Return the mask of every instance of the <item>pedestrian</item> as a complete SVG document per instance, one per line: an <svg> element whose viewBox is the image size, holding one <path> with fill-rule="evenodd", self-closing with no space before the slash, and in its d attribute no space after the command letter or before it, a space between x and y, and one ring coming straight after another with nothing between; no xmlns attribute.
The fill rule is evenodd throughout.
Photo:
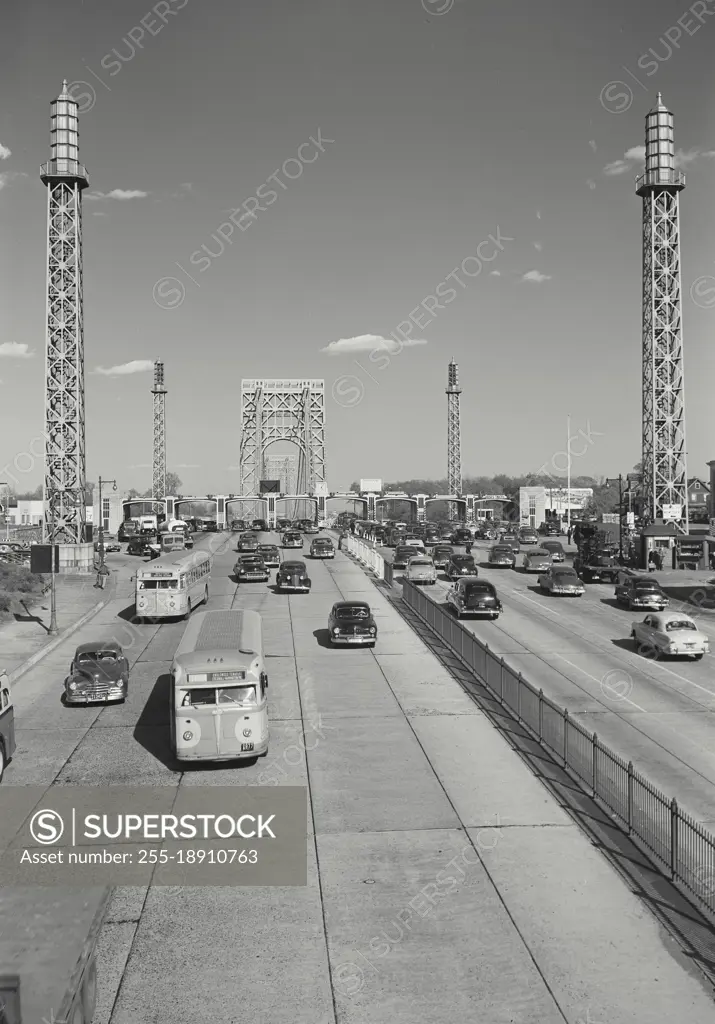
<svg viewBox="0 0 715 1024"><path fill-rule="evenodd" d="M656 553L653 549L649 554L648 559L648 571L651 572L655 571L656 565Z"/></svg>
<svg viewBox="0 0 715 1024"><path fill-rule="evenodd" d="M97 578L95 586L103 590L110 572L106 565L103 564L99 566L97 573Z"/></svg>
<svg viewBox="0 0 715 1024"><path fill-rule="evenodd" d="M350 524L350 529L353 536L355 533L355 522L353 519Z"/></svg>
<svg viewBox="0 0 715 1024"><path fill-rule="evenodd" d="M465 547L465 551L467 555L471 554L472 549L473 545L471 540L466 542Z"/></svg>
<svg viewBox="0 0 715 1024"><path fill-rule="evenodd" d="M656 550L654 553L655 559L654 557L656 571L661 571L663 567L663 557L660 551Z"/></svg>

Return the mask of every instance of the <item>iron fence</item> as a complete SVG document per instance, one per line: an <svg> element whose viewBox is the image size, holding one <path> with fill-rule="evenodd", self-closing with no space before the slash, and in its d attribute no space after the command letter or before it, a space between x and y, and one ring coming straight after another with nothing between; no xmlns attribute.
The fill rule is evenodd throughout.
<svg viewBox="0 0 715 1024"><path fill-rule="evenodd" d="M658 863L669 871L671 878L685 886L697 904L715 914L715 837L679 806L676 800L663 794L629 762L601 743L596 733L592 733L527 681L462 624L445 606L435 603L418 586L403 580L403 600L429 628L433 630L459 659L534 736L542 746L555 755L587 791L613 814L618 824L632 837L636 837Z"/></svg>

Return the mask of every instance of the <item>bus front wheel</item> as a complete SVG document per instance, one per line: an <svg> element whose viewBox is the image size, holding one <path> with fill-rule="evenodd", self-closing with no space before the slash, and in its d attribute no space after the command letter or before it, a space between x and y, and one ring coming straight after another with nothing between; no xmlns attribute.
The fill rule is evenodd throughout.
<svg viewBox="0 0 715 1024"><path fill-rule="evenodd" d="M189 620L191 613L192 609L191 604L191 600L192 599L188 598L188 605L186 613L183 616L183 620L185 621Z"/></svg>
<svg viewBox="0 0 715 1024"><path fill-rule="evenodd" d="M0 739L0 783L3 777L5 766L6 761L5 756L5 752L3 743Z"/></svg>
<svg viewBox="0 0 715 1024"><path fill-rule="evenodd" d="M209 599L209 595L208 586L205 587L204 603L207 604Z"/></svg>

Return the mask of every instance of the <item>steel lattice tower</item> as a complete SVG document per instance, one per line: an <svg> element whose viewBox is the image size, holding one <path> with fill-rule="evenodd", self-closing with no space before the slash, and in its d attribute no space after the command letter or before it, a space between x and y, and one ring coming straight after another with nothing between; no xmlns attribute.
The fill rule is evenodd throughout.
<svg viewBox="0 0 715 1024"><path fill-rule="evenodd" d="M681 523L688 529L687 484L679 222L679 194L685 186L685 176L675 168L674 115L665 107L659 92L655 107L646 115L646 154L645 173L637 179L636 193L643 198L643 327L642 458L644 517L649 522L664 519L664 505L680 506L682 513Z"/></svg>
<svg viewBox="0 0 715 1024"><path fill-rule="evenodd" d="M297 493L313 493L317 483L325 481L325 401L323 380L273 380L242 380L241 395L240 494L245 495L258 495L259 482L263 477L264 458L267 448L276 441L292 441L298 448Z"/></svg>
<svg viewBox="0 0 715 1024"><path fill-rule="evenodd" d="M461 389L458 382L458 365L452 360L448 367L448 385L446 389L448 413L447 432L447 460L448 464L447 481L447 490L450 495L461 495L462 489L461 449L460 404ZM450 513L450 518L454 518L458 507L451 502Z"/></svg>
<svg viewBox="0 0 715 1024"><path fill-rule="evenodd" d="M159 514L164 512L163 499L166 495L166 444L165 421L165 402L167 391L164 385L164 364L160 361L154 361L154 386L152 390L153 400L153 440L152 487L153 513Z"/></svg>
<svg viewBox="0 0 715 1024"><path fill-rule="evenodd" d="M50 538L55 543L78 544L85 541L86 496L84 357L82 270L81 192L88 186L87 170L79 161L78 104L68 93L65 80L60 96L51 103L50 160L41 166L41 180L47 188L47 278L45 475L44 480L45 524Z"/></svg>

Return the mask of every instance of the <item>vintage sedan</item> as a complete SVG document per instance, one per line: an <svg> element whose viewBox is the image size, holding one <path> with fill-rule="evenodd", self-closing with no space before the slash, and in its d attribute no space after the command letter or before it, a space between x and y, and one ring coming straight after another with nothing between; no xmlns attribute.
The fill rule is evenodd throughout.
<svg viewBox="0 0 715 1024"><path fill-rule="evenodd" d="M528 527L520 529L518 537L521 544L526 545L538 545L539 541L539 537L537 531L532 528Z"/></svg>
<svg viewBox="0 0 715 1024"><path fill-rule="evenodd" d="M276 588L279 592L309 592L312 584L307 571L306 564L302 561L284 561L277 572L275 584Z"/></svg>
<svg viewBox="0 0 715 1024"><path fill-rule="evenodd" d="M552 563L561 563L565 561L565 554L563 546L560 541L554 540L545 540L540 545L540 549L548 551L551 556Z"/></svg>
<svg viewBox="0 0 715 1024"><path fill-rule="evenodd" d="M441 569L445 569L454 554L454 550L452 546L443 544L438 544L433 550L432 556L435 568Z"/></svg>
<svg viewBox="0 0 715 1024"><path fill-rule="evenodd" d="M116 538L105 533L103 537L103 541L105 553L120 552L121 550L121 545ZM94 542L94 550L98 552L100 547L100 541L98 540Z"/></svg>
<svg viewBox="0 0 715 1024"><path fill-rule="evenodd" d="M416 533L410 533L404 535L401 542L403 546L410 547L417 550L424 551L425 547L424 539Z"/></svg>
<svg viewBox="0 0 715 1024"><path fill-rule="evenodd" d="M511 545L500 543L492 547L489 552L488 559L488 565L491 567L506 567L515 568L516 562L516 557Z"/></svg>
<svg viewBox="0 0 715 1024"><path fill-rule="evenodd" d="M457 581L447 593L446 598L446 604L460 619L466 615L472 615L497 619L503 608L493 584L473 577L467 577Z"/></svg>
<svg viewBox="0 0 715 1024"><path fill-rule="evenodd" d="M258 549L258 540L253 532L246 532L239 537L237 549L239 552L252 553L256 553Z"/></svg>
<svg viewBox="0 0 715 1024"><path fill-rule="evenodd" d="M549 569L552 564L551 556L549 552L541 547L527 552L524 556L522 566L525 573L542 573Z"/></svg>
<svg viewBox="0 0 715 1024"><path fill-rule="evenodd" d="M309 535L314 535L319 533L319 528L317 524L313 521L309 520L302 520L300 526L300 528L304 534Z"/></svg>
<svg viewBox="0 0 715 1024"><path fill-rule="evenodd" d="M276 545L268 544L259 544L257 551L258 556L262 559L265 565L270 568L277 568L280 564L280 554L279 549Z"/></svg>
<svg viewBox="0 0 715 1024"><path fill-rule="evenodd" d="M241 532L246 531L247 525L245 521L240 519L235 519L231 521L231 532Z"/></svg>
<svg viewBox="0 0 715 1024"><path fill-rule="evenodd" d="M466 576L474 577L478 576L478 569L472 555L462 554L454 554L445 568L445 573L448 579L453 580Z"/></svg>
<svg viewBox="0 0 715 1024"><path fill-rule="evenodd" d="M414 547L401 544L395 548L395 552L393 558L393 568L398 569L407 567L410 559L416 556L416 552Z"/></svg>
<svg viewBox="0 0 715 1024"><path fill-rule="evenodd" d="M120 645L115 640L102 640L82 644L77 647L64 686L64 704L78 704L118 702L124 702L128 694L129 676L129 665Z"/></svg>
<svg viewBox="0 0 715 1024"><path fill-rule="evenodd" d="M545 573L539 576L538 584L542 592L554 595L575 596L584 596L585 588L574 569L560 565L550 567Z"/></svg>
<svg viewBox="0 0 715 1024"><path fill-rule="evenodd" d="M616 581L614 596L617 603L634 610L640 608L657 611L663 611L669 604L669 599L655 578L637 574L627 569L619 572Z"/></svg>
<svg viewBox="0 0 715 1024"><path fill-rule="evenodd" d="M709 651L709 639L707 635L699 631L693 619L681 613L667 612L647 615L642 621L632 623L631 636L639 653L656 658L663 655L672 656L687 656L700 661Z"/></svg>
<svg viewBox="0 0 715 1024"><path fill-rule="evenodd" d="M328 629L331 644L360 645L374 646L377 638L377 628L368 604L364 602L350 601L342 601L335 604L331 610L328 623Z"/></svg>
<svg viewBox="0 0 715 1024"><path fill-rule="evenodd" d="M520 555L520 545L519 536L514 533L506 533L501 538L498 545L509 547L515 556Z"/></svg>
<svg viewBox="0 0 715 1024"><path fill-rule="evenodd" d="M292 530L284 533L281 542L284 549L293 549L297 548L302 549L303 545L303 538L301 533L296 530Z"/></svg>
<svg viewBox="0 0 715 1024"><path fill-rule="evenodd" d="M127 554L143 556L151 554L151 548L153 541L153 537L139 534L130 538L127 548Z"/></svg>
<svg viewBox="0 0 715 1024"><path fill-rule="evenodd" d="M310 557L317 559L335 559L335 549L332 541L328 538L317 538L311 542L310 551Z"/></svg>
<svg viewBox="0 0 715 1024"><path fill-rule="evenodd" d="M256 554L248 554L242 556L236 563L234 567L234 574L238 582L265 582L269 580L270 576L270 571L260 556Z"/></svg>
<svg viewBox="0 0 715 1024"><path fill-rule="evenodd" d="M408 580L416 584L434 585L437 581L437 572L432 558L425 556L417 556L410 559L407 566L406 577Z"/></svg>

